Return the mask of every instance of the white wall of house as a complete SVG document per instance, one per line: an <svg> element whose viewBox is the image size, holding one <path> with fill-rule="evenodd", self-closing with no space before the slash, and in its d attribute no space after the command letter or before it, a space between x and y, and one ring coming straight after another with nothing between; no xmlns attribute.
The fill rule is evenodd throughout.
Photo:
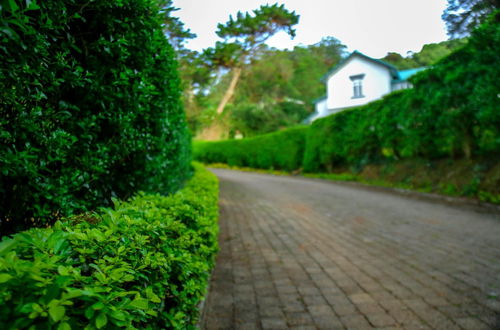
<svg viewBox="0 0 500 330"><path fill-rule="evenodd" d="M406 81L401 81L403 82L398 82L393 84L392 86L392 90L394 91L398 90L411 88L413 87L411 83Z"/></svg>
<svg viewBox="0 0 500 330"><path fill-rule="evenodd" d="M326 98L316 101L315 104L315 112L307 119L310 123L311 122L319 118L324 117L330 114L328 111L328 109L326 106L327 100Z"/></svg>
<svg viewBox="0 0 500 330"><path fill-rule="evenodd" d="M328 113L327 102L327 98L325 98L315 103L315 110L317 114L318 112L318 117L322 117L327 115Z"/></svg>
<svg viewBox="0 0 500 330"><path fill-rule="evenodd" d="M362 105L377 99L391 92L391 82L392 78L389 69L386 67L365 59L359 56L352 56L342 67L327 78L327 93L328 97L326 103L326 108L333 110L338 108L342 108ZM353 82L351 76L364 75L361 81L362 91L363 97L358 98L354 98Z"/></svg>

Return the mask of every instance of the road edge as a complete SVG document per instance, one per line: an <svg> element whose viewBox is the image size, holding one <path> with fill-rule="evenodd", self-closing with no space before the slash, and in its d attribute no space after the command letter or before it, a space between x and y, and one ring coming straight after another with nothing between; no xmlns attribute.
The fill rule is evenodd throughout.
<svg viewBox="0 0 500 330"><path fill-rule="evenodd" d="M211 170L222 170L235 171L245 173L250 173L256 175L267 175L277 177L283 176L303 180L310 180L358 188L366 190L382 192L435 203L444 205L457 207L474 211L480 213L492 213L500 216L500 205L490 203L482 202L478 200L465 197L456 197L443 195L435 193L428 193L405 189L372 185L359 182L349 181L344 181L327 179L307 177L300 175L295 175L264 173L238 170L234 169L216 168L206 167Z"/></svg>

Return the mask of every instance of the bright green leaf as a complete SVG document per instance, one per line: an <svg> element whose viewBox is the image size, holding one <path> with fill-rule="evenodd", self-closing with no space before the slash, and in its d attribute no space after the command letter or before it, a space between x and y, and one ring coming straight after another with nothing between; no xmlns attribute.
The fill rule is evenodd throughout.
<svg viewBox="0 0 500 330"><path fill-rule="evenodd" d="M103 302L98 302L96 303L91 306L93 310L100 310L104 308L105 306Z"/></svg>
<svg viewBox="0 0 500 330"><path fill-rule="evenodd" d="M148 300L143 298L137 298L130 302L128 306L144 310L148 309Z"/></svg>
<svg viewBox="0 0 500 330"><path fill-rule="evenodd" d="M107 324L107 317L105 313L101 313L97 316L96 321L96 327L99 329L103 327Z"/></svg>
<svg viewBox="0 0 500 330"><path fill-rule="evenodd" d="M49 314L53 320L53 321L57 322L61 320L64 317L65 313L65 308L62 306L58 305L56 306L51 306L48 311L49 313Z"/></svg>
<svg viewBox="0 0 500 330"><path fill-rule="evenodd" d="M0 283L4 283L8 281L14 277L9 274L3 273L4 274L0 274Z"/></svg>
<svg viewBox="0 0 500 330"><path fill-rule="evenodd" d="M126 318L125 313L121 311L115 310L114 310L109 313L111 317L112 317L117 320L122 321L124 321Z"/></svg>
<svg viewBox="0 0 500 330"><path fill-rule="evenodd" d="M60 323L57 329L58 330L71 330L71 326L66 322L61 322L63 323Z"/></svg>

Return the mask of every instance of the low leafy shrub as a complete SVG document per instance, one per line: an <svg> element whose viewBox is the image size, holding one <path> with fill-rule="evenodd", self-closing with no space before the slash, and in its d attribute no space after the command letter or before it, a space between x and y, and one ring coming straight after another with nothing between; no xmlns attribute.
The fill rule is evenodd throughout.
<svg viewBox="0 0 500 330"><path fill-rule="evenodd" d="M204 295L210 271L214 264L214 256L217 250L218 184L215 176L195 163L195 174L185 187L173 195L167 197L142 193L126 202L115 201L115 209L103 209L100 213L77 216L58 222L51 228L41 229L37 228L16 234L11 238L4 238L0 245L0 329L38 328L77 329L92 329L126 327L134 329L193 328L197 318L196 306Z"/></svg>
<svg viewBox="0 0 500 330"><path fill-rule="evenodd" d="M34 1L2 1L0 8L0 167L0 233L13 232L33 225L44 226L62 216L79 213L100 206L110 206L112 197L127 199L139 190L166 193L176 191L189 175L190 142L180 101L179 82L174 52L163 32L164 12L157 0L90 1L64 0Z"/></svg>
<svg viewBox="0 0 500 330"><path fill-rule="evenodd" d="M229 140L210 142L195 142L193 145L193 156L196 160L208 163L225 163L232 166L249 167L267 169L292 170L299 168L302 162L305 145L305 138L307 127L296 127L272 133L239 140Z"/></svg>

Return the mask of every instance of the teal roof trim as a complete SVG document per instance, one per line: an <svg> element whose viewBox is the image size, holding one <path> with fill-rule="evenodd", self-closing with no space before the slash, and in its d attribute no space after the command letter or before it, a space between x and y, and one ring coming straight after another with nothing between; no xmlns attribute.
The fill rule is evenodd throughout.
<svg viewBox="0 0 500 330"><path fill-rule="evenodd" d="M396 67L388 63L381 60L370 57L356 50L353 52L348 56L340 62L323 76L321 79L322 82L326 82L327 78L340 69L348 60L354 56L359 56L368 60L386 67L390 70L394 77L395 78L399 77L398 76L398 71Z"/></svg>
<svg viewBox="0 0 500 330"><path fill-rule="evenodd" d="M419 68L410 69L406 70L398 71L398 75L397 79L394 80L398 81L405 81L409 79L409 78L417 73L426 69L428 68L426 67L421 67Z"/></svg>

